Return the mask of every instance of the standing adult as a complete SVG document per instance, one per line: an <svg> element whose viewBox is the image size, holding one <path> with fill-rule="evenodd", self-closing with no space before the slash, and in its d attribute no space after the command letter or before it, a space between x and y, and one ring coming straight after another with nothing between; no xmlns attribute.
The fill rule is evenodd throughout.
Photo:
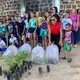
<svg viewBox="0 0 80 80"><path fill-rule="evenodd" d="M59 49L59 54L61 49L62 43L62 25L60 21L60 18L58 14L54 14L51 18L51 21L48 27L49 35L49 44L55 42L53 43L57 45Z"/></svg>

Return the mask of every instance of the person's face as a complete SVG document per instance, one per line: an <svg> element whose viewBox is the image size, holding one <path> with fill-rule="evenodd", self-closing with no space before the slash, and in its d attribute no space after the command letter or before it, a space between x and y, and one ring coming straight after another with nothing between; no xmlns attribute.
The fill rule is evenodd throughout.
<svg viewBox="0 0 80 80"><path fill-rule="evenodd" d="M12 16L11 18L12 22L14 19Z"/></svg>
<svg viewBox="0 0 80 80"><path fill-rule="evenodd" d="M26 14L27 13L23 12L23 16L26 16Z"/></svg>
<svg viewBox="0 0 80 80"><path fill-rule="evenodd" d="M28 19L28 14L26 14L26 19Z"/></svg>
<svg viewBox="0 0 80 80"><path fill-rule="evenodd" d="M69 18L69 13L66 13L66 18Z"/></svg>
<svg viewBox="0 0 80 80"><path fill-rule="evenodd" d="M57 21L58 20L54 17L51 18L51 23L55 24Z"/></svg>
<svg viewBox="0 0 80 80"><path fill-rule="evenodd" d="M15 37L13 36L15 35L11 34L11 38Z"/></svg>
<svg viewBox="0 0 80 80"><path fill-rule="evenodd" d="M31 18L34 18L34 13L31 12L30 14Z"/></svg>
<svg viewBox="0 0 80 80"><path fill-rule="evenodd" d="M47 12L45 13L48 18L50 14Z"/></svg>
<svg viewBox="0 0 80 80"><path fill-rule="evenodd" d="M2 24L2 22L0 22L0 27Z"/></svg>
<svg viewBox="0 0 80 80"><path fill-rule="evenodd" d="M6 20L7 19L10 17L6 16Z"/></svg>
<svg viewBox="0 0 80 80"><path fill-rule="evenodd" d="M51 11L52 14L55 14L56 12L55 8L54 7Z"/></svg>
<svg viewBox="0 0 80 80"><path fill-rule="evenodd" d="M74 8L72 11L73 14L76 14L76 10Z"/></svg>
<svg viewBox="0 0 80 80"><path fill-rule="evenodd" d="M36 17L39 17L39 12L36 12Z"/></svg>
<svg viewBox="0 0 80 80"><path fill-rule="evenodd" d="M22 21L21 17L18 17L18 21Z"/></svg>
<svg viewBox="0 0 80 80"><path fill-rule="evenodd" d="M45 17L42 17L42 21L46 21Z"/></svg>
<svg viewBox="0 0 80 80"><path fill-rule="evenodd" d="M70 29L70 27L68 26L66 26L66 30L69 31Z"/></svg>

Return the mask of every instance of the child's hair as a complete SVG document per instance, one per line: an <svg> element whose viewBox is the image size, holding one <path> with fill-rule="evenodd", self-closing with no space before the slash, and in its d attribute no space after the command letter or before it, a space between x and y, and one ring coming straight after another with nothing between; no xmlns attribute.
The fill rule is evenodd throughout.
<svg viewBox="0 0 80 80"><path fill-rule="evenodd" d="M43 16L45 19L46 20L47 20L47 16L43 15Z"/></svg>
<svg viewBox="0 0 80 80"><path fill-rule="evenodd" d="M70 27L73 26L69 23L68 23L65 25Z"/></svg>

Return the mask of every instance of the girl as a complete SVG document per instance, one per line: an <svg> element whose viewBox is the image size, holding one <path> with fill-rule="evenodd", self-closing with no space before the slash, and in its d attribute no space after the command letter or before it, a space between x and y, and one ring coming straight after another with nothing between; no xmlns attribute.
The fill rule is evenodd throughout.
<svg viewBox="0 0 80 80"><path fill-rule="evenodd" d="M47 22L49 23L50 19L50 12L48 11L45 13L47 18Z"/></svg>
<svg viewBox="0 0 80 80"><path fill-rule="evenodd" d="M42 18L42 23L40 33L41 39L41 43L43 40L43 47L47 47L47 28L48 30L47 18L48 17L44 16Z"/></svg>
<svg viewBox="0 0 80 80"><path fill-rule="evenodd" d="M42 22L42 17L40 17L40 12L36 12L36 16L37 24L37 28L36 33L37 31L37 36L35 37L39 38L37 40L38 44L40 42L40 38L39 33L40 35L40 29Z"/></svg>
<svg viewBox="0 0 80 80"><path fill-rule="evenodd" d="M27 41L29 41L28 37L28 33L29 25L29 16L27 12L26 15L26 19L24 21L26 26L26 30L25 33Z"/></svg>
<svg viewBox="0 0 80 80"><path fill-rule="evenodd" d="M80 42L80 9L78 9L77 11L78 17L77 21L78 19L78 42Z"/></svg>
<svg viewBox="0 0 80 80"><path fill-rule="evenodd" d="M77 47L76 42L77 44L77 34L78 28L77 21L78 23L77 18L76 10L74 9L73 8L71 15L70 13L70 17L72 21L72 28L74 40L74 47L76 48Z"/></svg>
<svg viewBox="0 0 80 80"><path fill-rule="evenodd" d="M28 36L30 39L31 37L31 43L33 47L36 45L36 38L35 40L36 36L36 27L37 29L36 18L34 17L34 13L32 12L30 12L31 20L30 18L29 24L29 28L28 33L29 31Z"/></svg>

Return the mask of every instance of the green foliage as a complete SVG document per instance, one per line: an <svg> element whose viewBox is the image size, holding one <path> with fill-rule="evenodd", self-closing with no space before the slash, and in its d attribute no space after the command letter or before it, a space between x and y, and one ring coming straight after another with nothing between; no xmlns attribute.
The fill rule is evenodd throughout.
<svg viewBox="0 0 80 80"><path fill-rule="evenodd" d="M22 61L26 59L28 57L28 53L25 51L20 51L22 52L17 52L19 53L15 56L9 58L5 57L1 56L3 57L0 57L0 60L5 59L5 63L6 63L10 71L15 65L15 64L19 64L18 65L22 63Z"/></svg>

